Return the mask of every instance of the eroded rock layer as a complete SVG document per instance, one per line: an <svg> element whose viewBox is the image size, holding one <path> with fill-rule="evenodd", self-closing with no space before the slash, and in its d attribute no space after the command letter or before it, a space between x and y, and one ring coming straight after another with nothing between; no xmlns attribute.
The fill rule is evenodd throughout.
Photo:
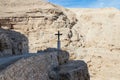
<svg viewBox="0 0 120 80"><path fill-rule="evenodd" d="M63 33L63 38L62 36L61 40L63 43L62 47L64 48L69 45L71 41L69 40L72 36L72 32L71 30L73 26L77 21L74 14L70 11L61 7L57 6L47 2L39 1L36 0L32 2L31 1L28 8L25 7L29 5L22 0L20 0L20 1L19 5L13 1L11 0L11 2L6 4L7 5L1 5L1 7L6 7L10 9L7 12L2 9L4 8L1 8L2 13L1 11L0 15L1 13L0 20L0 27L6 29L11 29L15 31L19 32L23 34L28 38L29 42L29 51L32 52L38 52L36 51L41 50L50 47L56 47L56 40L57 36L53 35L59 30ZM14 6L16 5L18 5L19 6ZM29 1L28 2L29 4ZM13 4L14 2L14 5ZM34 4L31 4L32 3ZM35 4L37 5L34 5ZM17 8L19 9L16 9Z"/></svg>
<svg viewBox="0 0 120 80"><path fill-rule="evenodd" d="M76 32L79 32L79 34L83 35L84 43L85 43L85 47L83 48L78 47L73 51L75 51L74 54L71 55L71 58L73 59L82 60L80 59L86 60L84 61L88 64L89 72L90 70L91 80L107 80L105 79L114 80L119 80L120 78L120 71L119 73L120 67L120 35L119 37L120 31L120 22L119 24L120 18L120 11L119 9L111 8L92 9L84 9L80 8L82 9L69 9L72 11L77 14L76 15L78 20L77 24L72 28L78 31Z"/></svg>

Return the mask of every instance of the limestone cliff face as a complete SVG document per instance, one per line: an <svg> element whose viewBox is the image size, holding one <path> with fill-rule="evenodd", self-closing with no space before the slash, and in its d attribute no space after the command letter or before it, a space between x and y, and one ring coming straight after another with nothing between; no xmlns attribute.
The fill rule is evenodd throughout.
<svg viewBox="0 0 120 80"><path fill-rule="evenodd" d="M71 33L71 30L73 26L77 21L74 14L70 11L61 7L57 6L47 2L39 1L36 0L32 1L26 1L20 0L19 3L19 4L11 0L10 1L10 3L6 3L6 5L1 5L2 8L1 9L2 12L0 12L1 16L0 17L0 22L1 26L0 27L6 29L11 29L15 31L17 31L23 34L28 38L29 42L29 51L32 52L37 52L39 50L46 49L44 48L51 47L56 47L56 42L57 36L53 35L58 31L56 30L60 30L63 34L63 35L62 39L61 39L63 43L62 47L64 47L68 45L70 41L69 38L73 37L72 36L68 37L68 34ZM6 6L8 10L6 11L3 10Z"/></svg>
<svg viewBox="0 0 120 80"><path fill-rule="evenodd" d="M22 1L21 5L12 7L14 5L11 5L12 3L8 5L11 9L10 8L7 12L3 11L1 13L1 17L0 21L1 25L1 28L7 29L11 29L19 32L23 34L28 38L29 42L29 51L32 52L36 52L39 50L46 49L44 48L51 47L56 47L56 42L57 37L54 35L57 31L59 29L63 34L61 38L62 43L62 47L63 49L67 49L72 52L77 49L81 47L84 48L88 48L92 47L99 48L105 48L111 50L119 50L120 46L119 42L120 40L119 33L120 35L119 26L119 21L120 15L119 17L120 11L118 10L113 8L99 9L71 9L69 10L46 2L40 1L37 5L35 0L33 3L35 2L36 6L35 6L32 4L31 3L29 8L22 8L29 5L25 4L22 6L21 6L23 2ZM15 9L18 8L17 10ZM4 12L4 16L3 14Z"/></svg>
<svg viewBox="0 0 120 80"><path fill-rule="evenodd" d="M72 28L75 29L78 33L79 31L78 35L82 35L83 37L83 41L85 45L85 47L83 48L78 47L74 50L75 52L71 56L72 59L85 60L85 62L88 64L89 72L90 70L91 80L104 80L108 79L119 80L120 78L119 73L120 75L120 72L117 70L120 70L120 62L119 64L120 58L120 35L119 37L120 31L120 22L119 24L120 18L120 10L113 8L104 8L102 9L69 9L72 11L76 14L78 21L76 25Z"/></svg>
<svg viewBox="0 0 120 80"><path fill-rule="evenodd" d="M44 1L40 1L36 0L28 1L30 0L25 1L21 0L18 2L15 0L9 0L9 3L3 0L1 0L0 11L1 9L0 16L0 26L1 28L13 30L19 32L23 34L28 38L29 42L29 51L32 52L36 52L39 50L46 49L44 48L51 47L56 47L56 38L58 38L54 35L59 29L63 34L62 38L61 36L62 45L62 49L67 49L72 52L81 47L84 48L88 48L92 47L97 48L103 48L111 50L120 50L120 36L119 38L120 30L119 32L120 26L119 22L120 18L120 11L116 9L112 8L98 9L65 9L63 8Z"/></svg>
<svg viewBox="0 0 120 80"><path fill-rule="evenodd" d="M111 50L120 50L120 35L119 37L120 31L120 22L119 24L120 16L120 11L118 9L112 8L105 8L101 9L70 9L72 12L73 10L74 14L75 12L78 20L78 22L74 27L74 29L78 31L76 32L79 32L79 34L83 35L85 44L85 47L88 48L92 47L97 48L103 48Z"/></svg>

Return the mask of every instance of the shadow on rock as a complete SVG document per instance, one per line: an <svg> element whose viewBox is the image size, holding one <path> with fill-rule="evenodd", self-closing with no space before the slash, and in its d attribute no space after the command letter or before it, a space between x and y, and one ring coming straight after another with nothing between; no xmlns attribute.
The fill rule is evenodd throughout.
<svg viewBox="0 0 120 80"><path fill-rule="evenodd" d="M28 40L26 36L20 33L9 29L10 30L0 28L0 56L16 55L27 53L28 53L28 48L29 50L28 44Z"/></svg>

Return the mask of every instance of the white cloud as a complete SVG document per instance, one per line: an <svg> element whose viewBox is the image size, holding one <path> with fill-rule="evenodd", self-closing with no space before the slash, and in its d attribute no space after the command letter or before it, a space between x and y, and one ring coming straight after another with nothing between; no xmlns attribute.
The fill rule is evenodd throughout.
<svg viewBox="0 0 120 80"><path fill-rule="evenodd" d="M98 0L92 4L91 5L90 7L94 7L98 8L101 7L99 8L108 7L113 7L120 8L120 0Z"/></svg>

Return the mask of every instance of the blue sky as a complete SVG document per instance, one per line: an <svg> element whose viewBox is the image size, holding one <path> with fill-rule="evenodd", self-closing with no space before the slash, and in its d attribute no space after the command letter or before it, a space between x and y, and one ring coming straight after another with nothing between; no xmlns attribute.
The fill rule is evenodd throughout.
<svg viewBox="0 0 120 80"><path fill-rule="evenodd" d="M120 9L120 0L48 0L48 1L53 3L56 4L66 7L71 8L98 8L111 7L115 7Z"/></svg>

